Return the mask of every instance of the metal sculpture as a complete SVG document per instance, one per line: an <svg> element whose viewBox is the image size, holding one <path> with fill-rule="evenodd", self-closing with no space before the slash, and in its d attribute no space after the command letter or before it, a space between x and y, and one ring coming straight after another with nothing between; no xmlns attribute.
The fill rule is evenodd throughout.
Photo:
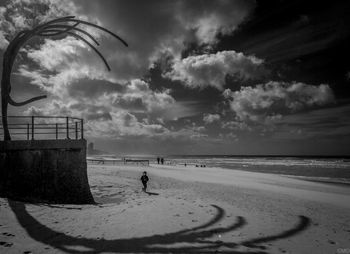
<svg viewBox="0 0 350 254"><path fill-rule="evenodd" d="M100 52L90 42L77 33L85 34L88 37L98 46L99 44L93 36L87 32L77 27L78 25L82 24L94 27L108 33L116 38L126 46L129 46L122 38L105 28L89 22L77 19L73 16L68 16L66 17L58 18L37 26L30 30L26 30L19 32L9 44L3 56L3 68L1 84L2 112L2 119L4 134L4 141L12 140L8 128L7 114L8 104L15 106L22 106L35 101L46 98L46 95L35 97L22 102L15 102L10 95L11 91L11 73L15 59L21 47L32 38L37 36L42 37L49 37L63 35L67 35L72 36L88 45L102 60L109 72L111 70L106 60Z"/></svg>

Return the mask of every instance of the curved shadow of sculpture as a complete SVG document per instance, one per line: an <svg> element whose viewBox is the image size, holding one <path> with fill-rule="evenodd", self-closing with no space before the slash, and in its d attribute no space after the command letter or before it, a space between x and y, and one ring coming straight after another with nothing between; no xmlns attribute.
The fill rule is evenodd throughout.
<svg viewBox="0 0 350 254"><path fill-rule="evenodd" d="M63 35L67 35L72 36L88 45L103 61L109 72L110 68L106 60L100 52L90 42L80 35L78 33L88 36L98 47L99 44L93 36L87 32L77 27L80 24L82 24L94 27L108 33L119 40L126 46L128 46L124 40L112 32L102 27L86 21L75 19L75 16L68 16L66 17L58 18L37 26L31 30L26 30L19 32L9 44L3 56L3 68L1 84L2 114L2 120L4 132L4 141L11 140L11 138L8 127L7 112L8 104L15 106L22 106L35 101L46 98L45 95L32 98L22 102L15 102L10 95L11 91L11 73L15 59L21 47L31 39L34 37L47 37Z"/></svg>
<svg viewBox="0 0 350 254"><path fill-rule="evenodd" d="M224 247L230 250L220 250L220 253L232 253L230 254L246 253L250 254L257 253L266 253L265 248L262 244L296 235L307 229L310 224L311 220L304 216L299 216L299 223L292 228L275 235L253 239L238 243L230 242L215 241L207 239L219 234L222 234L236 230L247 224L246 220L240 216L237 217L236 222L226 227L215 227L215 225L223 219L225 215L225 211L218 206L212 205L217 211L216 216L206 223L199 226L171 233L134 238L109 240L102 239L80 238L67 235L53 230L44 225L39 222L27 212L24 203L8 200L10 206L21 226L26 230L30 237L37 241L69 253L94 253L107 252L130 253L213 253L217 248ZM237 248L244 246L253 249L250 251L238 251ZM171 247L172 244L188 244L182 247ZM85 247L85 251L80 251L72 248L77 247Z"/></svg>

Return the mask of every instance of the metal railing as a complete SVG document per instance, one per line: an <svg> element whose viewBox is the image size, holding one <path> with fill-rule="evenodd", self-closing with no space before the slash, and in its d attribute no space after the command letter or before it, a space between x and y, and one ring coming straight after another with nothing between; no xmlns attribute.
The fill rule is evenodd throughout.
<svg viewBox="0 0 350 254"><path fill-rule="evenodd" d="M84 139L84 120L79 118L72 117L58 116L8 116L8 125L9 129L12 139L32 140L37 139ZM4 135L4 130L1 122L0 129L0 138L3 139Z"/></svg>

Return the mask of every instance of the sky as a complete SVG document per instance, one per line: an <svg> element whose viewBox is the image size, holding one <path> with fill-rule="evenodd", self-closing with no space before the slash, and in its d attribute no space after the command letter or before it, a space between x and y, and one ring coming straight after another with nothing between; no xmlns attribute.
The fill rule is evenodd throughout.
<svg viewBox="0 0 350 254"><path fill-rule="evenodd" d="M349 155L350 139L350 1L330 1L272 0L268 1L236 0L130 0L126 1L110 0L14 0L8 1L0 0L0 59L9 43L18 32L55 18L70 15L102 26L116 33L128 43L128 48L114 38L100 30L80 24L78 27L92 34L99 43L98 49L105 57L112 70L107 70L100 58L83 42L69 35L35 38L22 48L15 62L12 77L12 96L19 102L45 93L49 98L20 107L9 107L9 115L61 115L85 118L85 136L88 142L94 142L96 148L115 154L174 155L186 154L229 155Z"/></svg>

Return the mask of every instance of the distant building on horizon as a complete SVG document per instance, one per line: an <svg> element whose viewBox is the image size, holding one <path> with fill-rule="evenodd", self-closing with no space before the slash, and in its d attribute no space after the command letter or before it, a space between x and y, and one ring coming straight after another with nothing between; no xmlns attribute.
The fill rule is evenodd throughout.
<svg viewBox="0 0 350 254"><path fill-rule="evenodd" d="M94 144L95 143L91 142L89 144L88 142L87 153L89 155L95 155L108 154L105 152L94 148Z"/></svg>
<svg viewBox="0 0 350 254"><path fill-rule="evenodd" d="M91 141L88 145L88 149L87 150L88 154L92 152L94 149L94 143L92 142Z"/></svg>

